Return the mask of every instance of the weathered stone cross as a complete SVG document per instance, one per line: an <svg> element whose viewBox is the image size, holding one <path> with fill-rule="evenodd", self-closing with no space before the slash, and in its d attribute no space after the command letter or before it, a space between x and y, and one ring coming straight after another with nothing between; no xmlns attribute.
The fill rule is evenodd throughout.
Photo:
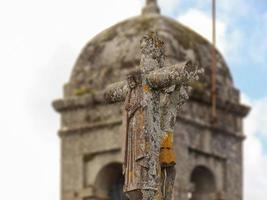
<svg viewBox="0 0 267 200"><path fill-rule="evenodd" d="M140 68L130 73L127 77L127 81L118 82L107 87L105 91L105 100L110 103L125 100L125 109L123 123L124 127L123 164L123 171L125 180L124 185L124 191L131 200L143 199L146 200L157 200L162 199L167 200L171 200L175 176L175 156L172 144L174 128L178 107L182 105L188 97L189 87L190 82L198 79L198 75L202 71L197 69L191 62L187 62L168 67L164 66L165 55L164 54L164 44L158 37L156 33L151 32L141 40L141 57Z"/></svg>

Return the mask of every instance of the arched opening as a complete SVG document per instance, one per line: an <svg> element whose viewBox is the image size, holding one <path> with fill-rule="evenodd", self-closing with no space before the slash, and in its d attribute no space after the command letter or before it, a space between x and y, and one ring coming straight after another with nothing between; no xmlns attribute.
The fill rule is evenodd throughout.
<svg viewBox="0 0 267 200"><path fill-rule="evenodd" d="M197 166L193 171L190 178L191 183L193 186L193 188L190 194L189 195L189 199L194 200L210 200L214 197L212 197L216 191L216 185L215 178L212 172L207 168L203 166Z"/></svg>
<svg viewBox="0 0 267 200"><path fill-rule="evenodd" d="M124 178L122 174L122 164L120 163L111 163L102 168L98 174L96 178L96 182L95 183L97 196L100 198L112 200L125 200L127 199L124 194L123 191Z"/></svg>

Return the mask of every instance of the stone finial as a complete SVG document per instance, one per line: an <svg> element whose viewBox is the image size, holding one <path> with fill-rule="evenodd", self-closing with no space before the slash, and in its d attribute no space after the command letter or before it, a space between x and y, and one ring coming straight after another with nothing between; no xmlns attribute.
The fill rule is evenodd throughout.
<svg viewBox="0 0 267 200"><path fill-rule="evenodd" d="M158 5L157 0L146 0L146 4L142 11L143 16L144 15L149 14L160 14L160 9Z"/></svg>

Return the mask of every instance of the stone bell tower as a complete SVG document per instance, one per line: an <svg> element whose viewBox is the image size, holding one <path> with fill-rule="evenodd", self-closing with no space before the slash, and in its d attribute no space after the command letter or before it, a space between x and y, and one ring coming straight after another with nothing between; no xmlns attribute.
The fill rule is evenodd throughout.
<svg viewBox="0 0 267 200"><path fill-rule="evenodd" d="M85 46L76 62L69 80L64 86L64 97L53 102L54 109L61 114L61 125L59 131L59 135L61 142L61 200L86 200L99 199L115 200L125 199L122 193L123 176L121 163L122 159L121 153L122 135L121 127L122 119L122 103L104 104L99 95L107 85L125 79L127 73L138 66L140 61L140 40L148 31L156 31L166 47L166 64L170 65L188 60L195 62L201 67L205 69L205 75L197 82L193 84L193 92L189 101L183 107L176 120L174 135L174 142L177 159L174 199L185 200L191 199L196 200L242 200L243 178L243 141L245 137L243 131L243 119L250 109L240 103L240 92L235 87L228 67L219 51L216 52L217 60L217 114L218 120L216 124L211 123L210 78L210 71L211 59L210 50L212 46L208 41L193 31L174 20L161 15L156 0L147 0L146 5L139 16L121 22L105 30L95 37Z"/></svg>

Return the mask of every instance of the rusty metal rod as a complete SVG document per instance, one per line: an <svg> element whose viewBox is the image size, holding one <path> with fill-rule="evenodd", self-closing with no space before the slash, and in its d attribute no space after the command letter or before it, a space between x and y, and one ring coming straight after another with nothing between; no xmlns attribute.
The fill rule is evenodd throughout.
<svg viewBox="0 0 267 200"><path fill-rule="evenodd" d="M212 53L211 68L211 94L212 112L212 122L215 122L217 118L216 102L217 96L217 89L216 84L217 86L216 74L217 70L216 67L217 63L216 54L216 0L212 0L212 50L211 55Z"/></svg>

